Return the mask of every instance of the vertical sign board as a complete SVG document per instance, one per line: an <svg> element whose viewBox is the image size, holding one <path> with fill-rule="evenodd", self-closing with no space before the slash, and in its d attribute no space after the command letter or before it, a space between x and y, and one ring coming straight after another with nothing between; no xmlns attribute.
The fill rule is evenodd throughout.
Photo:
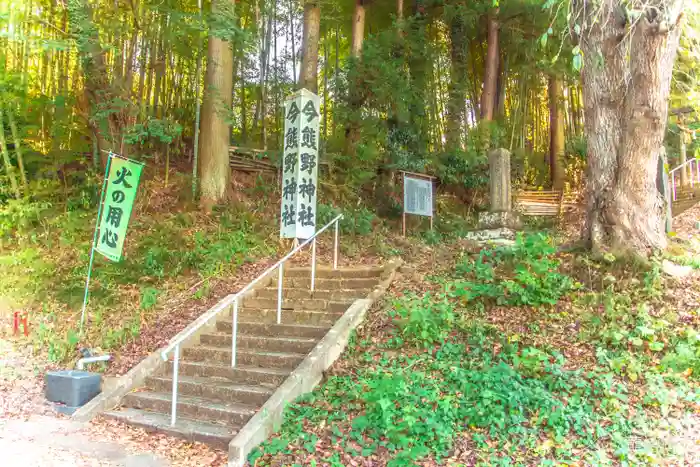
<svg viewBox="0 0 700 467"><path fill-rule="evenodd" d="M280 229L280 238L296 238L307 239L314 235L316 228L317 180L319 143L320 101L319 96L303 88L285 101L285 118L282 161L282 187Z"/></svg>
<svg viewBox="0 0 700 467"><path fill-rule="evenodd" d="M99 233L95 247L97 251L112 261L119 262L121 259L125 237L143 166L141 163L117 156L111 155L110 168L107 179L101 217L99 221Z"/></svg>
<svg viewBox="0 0 700 467"><path fill-rule="evenodd" d="M403 223L403 233L405 237L405 218L406 214L410 214L430 217L431 225L432 230L433 208L433 177L425 175L413 174L404 171L403 176L404 204Z"/></svg>

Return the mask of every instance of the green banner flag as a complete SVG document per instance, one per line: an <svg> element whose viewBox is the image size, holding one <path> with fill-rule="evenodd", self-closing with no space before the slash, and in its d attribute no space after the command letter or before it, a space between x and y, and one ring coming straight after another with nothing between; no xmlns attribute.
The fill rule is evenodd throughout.
<svg viewBox="0 0 700 467"><path fill-rule="evenodd" d="M129 220L132 210L143 166L141 163L111 154L109 172L107 180L101 217L99 224L99 234L95 248L99 252L112 261L119 262L122 256L123 246Z"/></svg>

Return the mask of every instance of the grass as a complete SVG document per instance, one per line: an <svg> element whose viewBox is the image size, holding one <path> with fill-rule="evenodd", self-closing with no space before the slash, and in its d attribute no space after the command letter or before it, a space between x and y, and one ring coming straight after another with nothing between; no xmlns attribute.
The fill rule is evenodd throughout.
<svg viewBox="0 0 700 467"><path fill-rule="evenodd" d="M250 455L254 465L345 465L363 460L385 465L652 465L681 458L671 437L672 425L697 410L700 399L697 379L700 348L696 330L699 321L670 320L679 311L662 305L664 283L656 268L623 273L614 281L607 279L599 289L584 286L577 278L571 257L559 257L544 236L522 237L514 250L495 249L461 256L455 264L421 284L429 293L395 293L389 304L374 312L321 386L289 407L279 433ZM606 264L595 269L598 276L612 275Z"/></svg>
<svg viewBox="0 0 700 467"><path fill-rule="evenodd" d="M212 213L202 213L195 204L180 201L152 181L142 188L130 226L123 260L115 264L96 254L90 290L89 315L90 323L87 334L82 339L77 335L96 210L90 196L81 204L70 198L61 207L55 205L23 226L15 220L12 238L0 252L0 295L16 309L29 309L33 343L38 349L46 351L52 362L63 362L75 358L76 344L100 348L105 351L115 350L137 337L143 328L159 311L160 305L172 296L180 294L196 283L202 283L201 292L206 292L207 279L234 275L241 265L261 258L276 255L277 244L272 239L273 231L256 206L235 204L215 209ZM167 206L146 206L153 198L165 200ZM172 193L182 190L186 180L181 180L182 187L172 187Z"/></svg>

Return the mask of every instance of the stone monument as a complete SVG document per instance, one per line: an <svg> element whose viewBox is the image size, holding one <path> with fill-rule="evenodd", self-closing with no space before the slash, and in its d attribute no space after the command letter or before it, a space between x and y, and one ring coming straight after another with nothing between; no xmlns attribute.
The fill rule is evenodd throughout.
<svg viewBox="0 0 700 467"><path fill-rule="evenodd" d="M483 212L479 214L479 229L498 229L503 228L518 229L522 226L518 214L512 210L510 152L502 148L491 150L488 156L489 162L489 180L490 208L488 212Z"/></svg>
<svg viewBox="0 0 700 467"><path fill-rule="evenodd" d="M522 226L519 217L512 209L510 152L502 148L489 151L489 181L490 207L489 211L479 213L477 230L468 233L464 238L481 243L493 243L512 244L515 237L514 229L518 229Z"/></svg>

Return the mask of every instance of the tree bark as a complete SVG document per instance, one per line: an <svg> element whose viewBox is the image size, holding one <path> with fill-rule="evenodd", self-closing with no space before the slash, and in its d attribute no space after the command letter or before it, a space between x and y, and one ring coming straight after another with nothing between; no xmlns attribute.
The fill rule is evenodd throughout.
<svg viewBox="0 0 700 467"><path fill-rule="evenodd" d="M318 55L320 31L320 9L317 2L312 0L308 0L304 6L304 20L302 50L302 61L299 81L298 85L299 89L306 89L314 93L318 94Z"/></svg>
<svg viewBox="0 0 700 467"><path fill-rule="evenodd" d="M27 192L28 183L24 166L23 152L22 147L22 142L16 122L14 118L13 109L8 110L8 120L15 145L15 150L18 166L21 185L26 195Z"/></svg>
<svg viewBox="0 0 700 467"><path fill-rule="evenodd" d="M10 159L5 137L3 109L0 106L0 150L2 153L6 174L10 181L11 189L14 194L16 199L20 199L21 195L15 172L15 168L12 164Z"/></svg>
<svg viewBox="0 0 700 467"><path fill-rule="evenodd" d="M496 96L498 73L499 42L499 34L498 9L496 8L490 12L488 17L487 48L484 70L483 88L481 100L481 119L489 121L493 119L494 113L494 105L496 100Z"/></svg>
<svg viewBox="0 0 700 467"><path fill-rule="evenodd" d="M462 149L462 131L466 108L465 100L468 82L466 45L465 40L466 31L465 22L460 10L454 14L449 24L450 32L451 72L447 110L446 137L448 150L457 150Z"/></svg>
<svg viewBox="0 0 700 467"><path fill-rule="evenodd" d="M359 58L361 54L364 39L365 17L365 13L364 0L355 0L355 5L352 23L352 31L351 54L354 58Z"/></svg>
<svg viewBox="0 0 700 467"><path fill-rule="evenodd" d="M564 119L562 105L562 87L561 80L551 74L548 81L550 128L549 161L550 175L553 190L564 190L565 176L563 164L565 145Z"/></svg>
<svg viewBox="0 0 700 467"><path fill-rule="evenodd" d="M205 88L202 111L201 145L200 149L201 175L201 201L204 206L210 206L225 201L228 197L230 177L229 158L230 128L229 123L232 103L233 69L233 51L231 43L224 40L216 35L217 31L212 31L209 40L207 51L207 63L205 79ZM229 0L214 0L212 7L212 15L220 14L224 9L233 5Z"/></svg>
<svg viewBox="0 0 700 467"><path fill-rule="evenodd" d="M363 79L356 72L351 75L355 77L355 82L351 83L349 91L349 100L350 114L348 124L345 135L345 154L351 159L355 157L360 137L360 128L362 91L365 84ZM359 64L364 38L365 16L364 0L355 0L355 7L353 15L352 26L351 52L352 56Z"/></svg>
<svg viewBox="0 0 700 467"><path fill-rule="evenodd" d="M642 15L629 24L620 1L609 0L596 5L581 1L572 17L585 21L581 34L581 49L583 53L583 83L588 166L586 194L587 212L583 236L594 250L618 249L636 254L664 248L667 243L662 199L656 187L657 165L666 125L671 76L680 36L680 20L684 0L655 0L645 3Z"/></svg>

